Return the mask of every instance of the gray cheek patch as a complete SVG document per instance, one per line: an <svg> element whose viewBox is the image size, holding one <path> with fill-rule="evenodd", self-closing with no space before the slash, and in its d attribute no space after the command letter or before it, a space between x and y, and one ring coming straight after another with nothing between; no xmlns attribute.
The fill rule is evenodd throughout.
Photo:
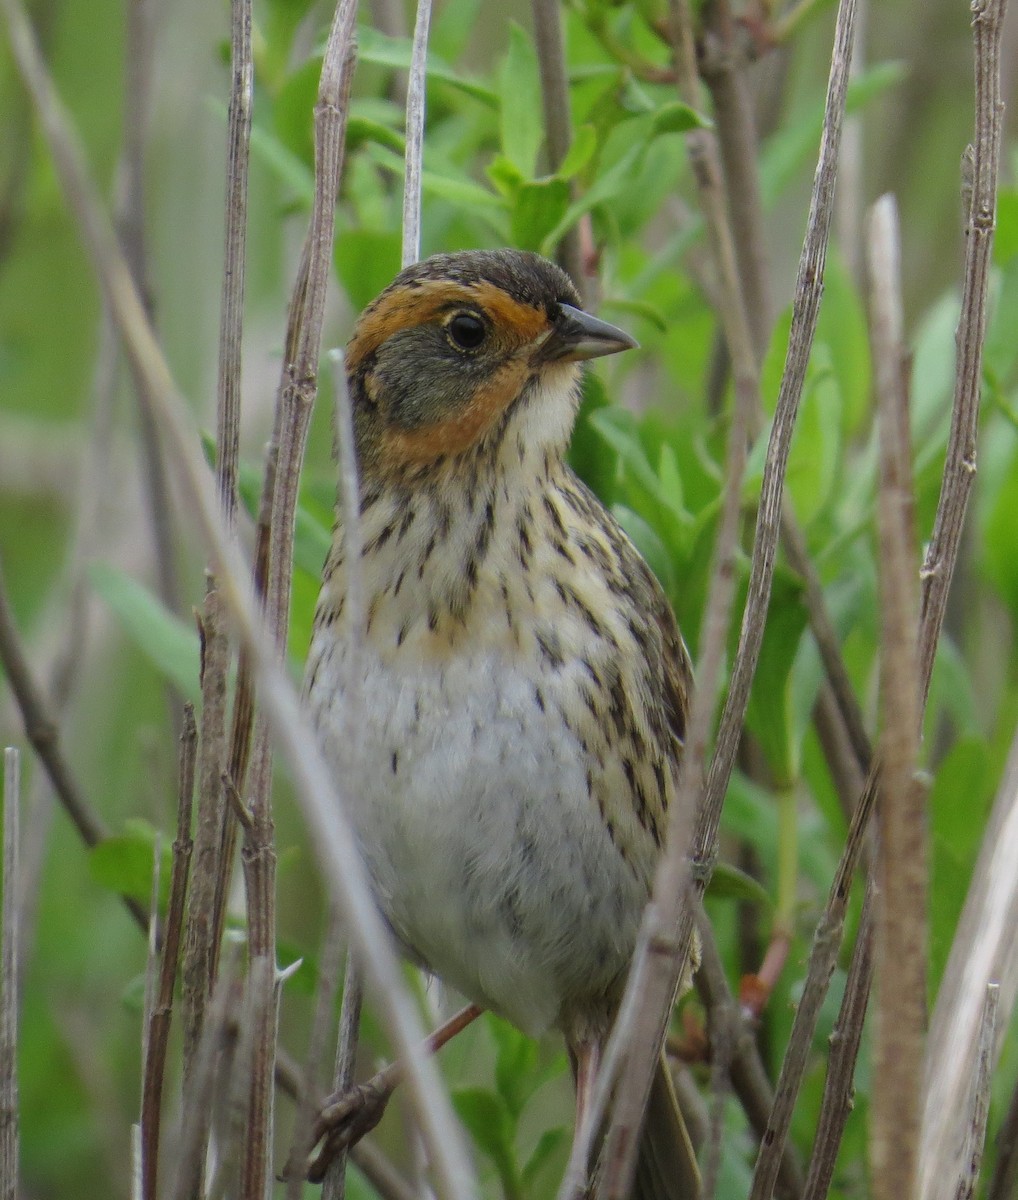
<svg viewBox="0 0 1018 1200"><path fill-rule="evenodd" d="M415 430L449 419L468 404L475 394L503 364L503 360L464 354L451 346L443 331L432 326L424 326L396 334L388 340L379 352L375 368L376 390L391 423L405 430Z"/></svg>

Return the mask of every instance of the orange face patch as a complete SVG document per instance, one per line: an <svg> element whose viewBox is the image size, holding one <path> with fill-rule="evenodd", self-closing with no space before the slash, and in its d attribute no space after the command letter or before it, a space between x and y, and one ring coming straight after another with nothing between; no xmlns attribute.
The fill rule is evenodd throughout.
<svg viewBox="0 0 1018 1200"><path fill-rule="evenodd" d="M529 368L523 359L510 359L471 397L470 401L451 417L420 429L404 430L391 427L385 430L382 440L382 458L393 467L425 465L444 455L455 456L464 452L481 440L520 393L526 381Z"/></svg>
<svg viewBox="0 0 1018 1200"><path fill-rule="evenodd" d="M444 280L424 281L415 287L384 294L362 314L347 353L348 370L355 371L362 361L398 332L437 320L442 313L460 304L481 309L490 319L496 338L504 345L521 347L533 341L548 328L548 319L543 312L516 300L494 285L482 281L470 286Z"/></svg>

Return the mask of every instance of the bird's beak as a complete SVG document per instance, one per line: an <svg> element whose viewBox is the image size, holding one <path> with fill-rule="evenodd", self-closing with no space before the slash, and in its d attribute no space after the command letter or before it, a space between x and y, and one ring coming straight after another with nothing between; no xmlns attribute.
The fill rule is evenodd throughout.
<svg viewBox="0 0 1018 1200"><path fill-rule="evenodd" d="M568 304L559 304L561 317L541 347L540 356L546 362L580 361L613 354L638 347L637 341L620 329Z"/></svg>

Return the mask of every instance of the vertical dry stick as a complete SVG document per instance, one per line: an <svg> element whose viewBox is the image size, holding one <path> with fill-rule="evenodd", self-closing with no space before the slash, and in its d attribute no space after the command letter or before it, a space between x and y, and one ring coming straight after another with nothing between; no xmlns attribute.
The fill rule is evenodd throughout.
<svg viewBox="0 0 1018 1200"><path fill-rule="evenodd" d="M996 191L1003 113L1000 89L1000 46L1007 0L972 0L976 94L974 153L971 198L966 227L967 249L960 318L956 336L958 353L952 425L936 520L922 570L920 660L924 681L923 698L925 702L968 500L975 474L982 358L987 316L987 292L996 216Z"/></svg>
<svg viewBox="0 0 1018 1200"><path fill-rule="evenodd" d="M1002 112L999 97L1000 36L1007 2L973 5L976 72L976 128L973 177L969 182L969 222L962 310L956 339L958 346L952 427L934 534L927 554L919 641L923 707L928 690L948 588L957 558L962 524L974 468L974 431L977 426L980 372ZM1013 871L997 872L1014 857L1001 844L1013 823L1017 776L1012 756L985 837L980 860L943 979L931 1027L921 1158L924 1200L949 1200L953 1175L944 1165L954 1161L956 1147L951 1131L956 1121L958 1095L972 1054L983 986L998 968L1002 912L1015 910ZM871 954L867 936L861 928L853 956L853 971L859 958ZM875 786L872 772L861 802L868 807ZM1005 987L1004 1008L1009 1010L1015 992ZM823 949L816 942L809 972ZM826 1091L820 1122L823 1128L829 1095ZM805 994L796 1016L797 1026L805 1004ZM837 1123L839 1138L844 1118Z"/></svg>
<svg viewBox="0 0 1018 1200"><path fill-rule="evenodd" d="M307 268L299 298L299 317L282 379L277 421L279 440L272 502L265 611L280 662L284 662L291 603L293 544L300 475L317 386L318 364L327 287L331 269L336 202L343 164L346 124L354 62L355 0L341 0L336 9L324 56L315 112L315 197L303 261ZM275 941L275 858L271 797L271 759L267 721L257 720L251 770L251 828L245 835L244 872L247 887L248 933L251 987L259 986L258 999L250 1008L257 1024L253 1034L251 1104L242 1165L242 1191L245 1196L262 1196L268 1181L272 1123L272 1087L276 1030Z"/></svg>
<svg viewBox="0 0 1018 1200"><path fill-rule="evenodd" d="M561 15L562 9L557 0L531 0L535 44L538 57L548 165L550 171L557 171L569 150L572 139L570 111ZM578 226L574 226L565 236L560 244L558 260L573 280L585 305L591 304L589 283L582 259Z"/></svg>
<svg viewBox="0 0 1018 1200"><path fill-rule="evenodd" d="M917 777L920 721L916 631L918 609L915 529L900 283L900 245L896 209L892 196L883 196L870 211L866 249L871 343L874 357L874 384L879 424L879 583L882 627L880 669L882 722L877 869L878 897L875 927L875 958L878 993L871 1128L871 1156L876 1200L913 1200L917 1190L918 1149L927 983L927 862L924 791Z"/></svg>
<svg viewBox="0 0 1018 1200"><path fill-rule="evenodd" d="M206 574L206 592L199 620L203 645L201 734L194 867L188 906L183 963L185 1097L189 1090L194 1061L218 968L220 935L218 900L225 893L233 853L224 853L225 827L229 819L221 779L226 762L227 688L230 648L225 629L223 604L211 569ZM251 42L251 0L233 0L231 7L231 90L229 103L224 256L218 357L216 471L219 500L228 528L232 528L235 511L240 409L242 330L244 292L249 148L253 81Z"/></svg>
<svg viewBox="0 0 1018 1200"><path fill-rule="evenodd" d="M405 177L403 205L403 219L402 268L407 267L418 261L420 254L421 232L421 185L426 94L426 70L427 50L431 13L431 0L418 0L407 96L406 126Z"/></svg>
<svg viewBox="0 0 1018 1200"><path fill-rule="evenodd" d="M148 392L184 503L216 565L223 594L258 683L280 747L289 765L331 895L341 904L350 933L383 1017L402 1057L421 1120L440 1193L451 1200L466 1200L475 1194L472 1171L438 1073L422 1051L423 1029L402 980L390 940L374 903L335 782L321 754L291 682L271 651L243 560L221 517L186 401L176 387L103 212L97 190L86 169L81 148L43 62L21 0L0 0L16 64L29 92L64 191L130 358L148 378Z"/></svg>
<svg viewBox="0 0 1018 1200"><path fill-rule="evenodd" d="M362 996L362 982L353 957L348 955L345 975L339 1034L333 1077L333 1092L343 1093L353 1085L356 1044L360 1021ZM328 1166L323 1183L322 1200L345 1200L345 1172L347 1152L342 1150Z"/></svg>
<svg viewBox="0 0 1018 1200"><path fill-rule="evenodd" d="M987 989L979 1028L977 1060L973 1074L973 1091L966 1142L966 1154L956 1193L957 1200L973 1200L981 1169L991 1095L990 1097L994 1064L997 1015L1000 987L995 983L989 983Z"/></svg>
<svg viewBox="0 0 1018 1200"><path fill-rule="evenodd" d="M738 650L693 842L692 855L695 886L704 888L715 855L721 809L734 760L761 643L770 594L781 515L784 475L819 309L832 211L838 152L854 26L855 0L840 0L821 144L796 287L788 352L767 453L748 592ZM648 920L657 922L658 936L641 944L641 957L653 944L656 996L640 1008L654 1016L654 1026L636 1029L613 1119L614 1146L609 1143L608 1197L622 1196L627 1189L636 1143L635 1135L647 1093L656 1045L660 1045L675 985L688 957L693 917L688 904L682 908L685 842L675 837L678 809L692 811L700 783L698 771L689 770L702 758L710 721L709 706L701 730L694 730L698 704L694 701L691 731L670 820L666 855L661 865ZM642 973L634 970L626 991L635 993ZM619 1018L612 1041L626 1033ZM737 396L741 377L736 363ZM716 618L708 608L708 622Z"/></svg>
<svg viewBox="0 0 1018 1200"><path fill-rule="evenodd" d="M225 239L219 346L217 402L216 474L222 508L228 524L232 523L236 509L241 397L241 366L243 313L245 290L248 178L253 91L253 68L251 44L252 13L250 0L233 0L231 26L231 89L228 113L228 135Z"/></svg>
<svg viewBox="0 0 1018 1200"><path fill-rule="evenodd" d="M952 425L935 525L922 570L922 624L919 647L925 700L975 472L983 341L986 327L987 292L996 213L996 188L1003 114L1000 89L1000 48L1007 0L976 0L972 5L975 66L976 114L961 314L956 336L957 356ZM928 1087L923 1125L923 1200L938 1200L946 1195L939 1155L949 1143L958 1106L950 1098L958 1093L973 1051L984 986L991 976L981 975L995 956L984 937L974 938L981 911L989 897L986 877L975 874L932 1018L927 1079L936 1085ZM993 847L986 843L983 853L993 861ZM1006 890L992 899L999 905Z"/></svg>
<svg viewBox="0 0 1018 1200"><path fill-rule="evenodd" d="M205 1014L215 983L214 898L218 867L219 838L225 804L221 780L225 743L229 646L226 638L224 604L210 572L200 625L202 658L201 671L202 707L200 756L197 769L198 801L191 880L188 894L182 965L182 1019L184 1039L184 1094L186 1098L204 1025Z"/></svg>
<svg viewBox="0 0 1018 1200"><path fill-rule="evenodd" d="M872 943L871 930L873 899L872 885L868 885L865 895L856 943L837 1020L830 1039L831 1046L821 1108L804 1192L803 1200L825 1200L828 1194L846 1121L853 1104L855 1066L863 1030L872 974Z"/></svg>
<svg viewBox="0 0 1018 1200"><path fill-rule="evenodd" d="M20 803L20 757L17 749L8 746L4 752L2 863L2 923L0 927L0 1200L17 1200L19 1168L19 1099L17 1065L19 987L17 934L18 858Z"/></svg>
<svg viewBox="0 0 1018 1200"><path fill-rule="evenodd" d="M744 308L757 360L762 360L770 338L772 321L771 303L758 164L758 143L744 57L737 52L735 43L737 28L728 0L719 0L706 8L708 26L706 37L716 44L703 57L703 77L713 100L717 142L724 170L725 188Z"/></svg>
<svg viewBox="0 0 1018 1200"><path fill-rule="evenodd" d="M195 774L197 734L193 706L185 705L179 757L177 834L173 846L169 902L164 933L157 994L152 1011L144 1062L141 1126L143 1175L142 1180L142 1200L156 1200L163 1084L174 989L182 931L184 908L192 849L191 820Z"/></svg>

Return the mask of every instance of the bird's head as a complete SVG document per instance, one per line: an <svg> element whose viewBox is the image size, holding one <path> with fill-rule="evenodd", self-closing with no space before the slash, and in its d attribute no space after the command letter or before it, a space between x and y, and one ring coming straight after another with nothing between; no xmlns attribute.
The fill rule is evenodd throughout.
<svg viewBox="0 0 1018 1200"><path fill-rule="evenodd" d="M407 269L361 314L346 354L361 471L367 477L400 479L440 469L482 452L496 453L513 427L519 444L564 449L575 415L581 362L637 346L628 334L580 310L576 289L562 270L534 253L500 250L437 255Z"/></svg>

